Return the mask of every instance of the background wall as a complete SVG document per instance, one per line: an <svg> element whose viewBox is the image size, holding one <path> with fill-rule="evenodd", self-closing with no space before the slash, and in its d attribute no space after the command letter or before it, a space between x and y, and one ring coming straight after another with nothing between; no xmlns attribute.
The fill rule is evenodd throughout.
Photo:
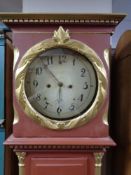
<svg viewBox="0 0 131 175"><path fill-rule="evenodd" d="M23 1L21 0L0 0L0 12L21 12L22 11L22 7Z"/></svg>
<svg viewBox="0 0 131 175"><path fill-rule="evenodd" d="M64 13L87 13L91 12L100 13L111 13L112 11L112 0L23 0L23 12L41 12Z"/></svg>
<svg viewBox="0 0 131 175"><path fill-rule="evenodd" d="M120 23L116 29L115 33L112 38L112 46L115 47L122 33L127 30L131 30L131 0L112 0L112 12L115 13L127 13L127 17Z"/></svg>

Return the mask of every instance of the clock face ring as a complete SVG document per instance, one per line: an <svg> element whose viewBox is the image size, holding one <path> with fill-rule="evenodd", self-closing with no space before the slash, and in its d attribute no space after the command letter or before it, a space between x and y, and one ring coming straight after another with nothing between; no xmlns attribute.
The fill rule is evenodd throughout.
<svg viewBox="0 0 131 175"><path fill-rule="evenodd" d="M92 64L87 58L75 51L68 48L56 47L58 48L52 48L48 50L43 52L36 58L32 62L28 67L25 79L25 92L28 100L34 109L43 115L51 119L58 120L66 120L74 118L79 116L90 107L96 95L97 89L97 76Z"/></svg>
<svg viewBox="0 0 131 175"><path fill-rule="evenodd" d="M50 39L43 41L37 44L27 51L21 60L16 70L15 76L16 96L19 103L22 107L27 115L39 123L43 126L53 129L69 129L80 126L86 123L97 114L103 102L106 97L107 85L107 81L106 72L104 67L99 57L93 50L83 43L76 40L69 39L68 37L64 41L55 37Z"/></svg>

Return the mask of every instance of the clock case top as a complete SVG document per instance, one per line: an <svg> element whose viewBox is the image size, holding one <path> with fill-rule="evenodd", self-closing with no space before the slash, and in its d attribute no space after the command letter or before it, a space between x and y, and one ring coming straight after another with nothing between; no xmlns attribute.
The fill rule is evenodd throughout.
<svg viewBox="0 0 131 175"><path fill-rule="evenodd" d="M115 28L121 21L125 16L125 14L64 14L6 14L1 13L0 16L1 21L5 23L12 31L12 36L13 44L17 49L18 52L14 52L14 58L15 70L20 60L24 54L29 48L43 40L47 39L52 37L53 32L59 28L61 25L65 30L68 29L70 34L71 38L78 40L86 44L94 50L99 56L105 67L107 73L108 83L110 75L108 62L104 56L105 49L110 49L110 37L113 33ZM34 122L33 120L26 116L22 109L19 105L16 99L15 94L13 89L13 100L15 112L13 127L13 135L16 137L79 137L102 138L109 138L108 125L108 121L107 116L108 118L109 96L109 91L106 99L100 110L95 118L94 118L86 124L80 127L74 129L66 130L60 131L62 130L53 130L45 128Z"/></svg>

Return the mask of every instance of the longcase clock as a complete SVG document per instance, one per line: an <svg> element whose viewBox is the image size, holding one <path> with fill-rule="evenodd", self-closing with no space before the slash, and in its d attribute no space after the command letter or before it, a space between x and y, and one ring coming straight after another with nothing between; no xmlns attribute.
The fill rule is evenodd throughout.
<svg viewBox="0 0 131 175"><path fill-rule="evenodd" d="M7 14L1 14L1 19L11 28L13 37L13 44L15 47L15 53L13 77L13 97L14 113L13 132L11 136L6 140L5 144L13 148L19 160L19 174L32 175L52 174L63 175L69 174L84 175L101 175L102 158L108 147L115 145L108 132L108 117L110 77L109 63L110 47L110 37L113 32L116 25L123 19L125 15L83 14Z"/></svg>

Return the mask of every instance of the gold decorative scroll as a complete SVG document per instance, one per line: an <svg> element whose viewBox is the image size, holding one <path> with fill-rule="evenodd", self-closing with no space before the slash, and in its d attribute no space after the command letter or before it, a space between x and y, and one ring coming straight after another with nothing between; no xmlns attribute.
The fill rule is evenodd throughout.
<svg viewBox="0 0 131 175"><path fill-rule="evenodd" d="M107 65L108 69L110 69L110 53L109 49L105 49L104 52L104 58Z"/></svg>
<svg viewBox="0 0 131 175"><path fill-rule="evenodd" d="M59 27L58 31L54 31L54 35L53 38L57 43L62 44L65 42L67 42L70 38L68 30L67 31L63 31L65 30L61 27Z"/></svg>
<svg viewBox="0 0 131 175"><path fill-rule="evenodd" d="M19 117L16 109L14 105L14 116L13 125L17 124L19 121Z"/></svg>
<svg viewBox="0 0 131 175"><path fill-rule="evenodd" d="M109 125L108 120L108 115L109 105L107 104L105 111L103 115L103 123L108 126Z"/></svg>
<svg viewBox="0 0 131 175"><path fill-rule="evenodd" d="M102 152L98 153L94 153L95 159L95 175L101 175L102 159L104 154L105 153Z"/></svg>
<svg viewBox="0 0 131 175"><path fill-rule="evenodd" d="M19 49L18 48L14 48L14 56L13 69L14 69L19 57Z"/></svg>
<svg viewBox="0 0 131 175"><path fill-rule="evenodd" d="M24 175L25 173L25 162L24 164L26 153L24 152L16 152L16 153L18 160L19 171L19 175Z"/></svg>
<svg viewBox="0 0 131 175"><path fill-rule="evenodd" d="M69 32L68 30L64 31L63 27L59 27L58 31L54 32L53 38L48 39L40 42L29 49L22 58L18 65L17 69L15 73L15 91L17 99L19 103L27 115L29 117L44 127L48 127L47 128L60 130L69 129L73 128L78 127L86 123L96 116L96 115L102 106L107 96L107 91L108 85L106 72L103 64L101 60L97 54L96 55L95 51L85 44L77 40L71 39L70 40ZM26 74L28 67L31 63L40 53L52 48L58 48L56 47L60 47L72 49L86 57L92 64L96 72L98 80L98 87L96 96L93 103L89 109L84 113L76 118L60 121L52 119L50 119L44 116L38 112L32 107L27 98L25 93L24 84Z"/></svg>

